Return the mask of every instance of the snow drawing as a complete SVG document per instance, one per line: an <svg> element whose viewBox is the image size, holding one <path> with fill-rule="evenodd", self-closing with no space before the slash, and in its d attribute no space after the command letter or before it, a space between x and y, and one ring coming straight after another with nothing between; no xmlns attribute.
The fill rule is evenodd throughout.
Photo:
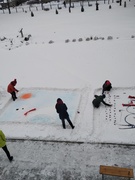
<svg viewBox="0 0 135 180"><path fill-rule="evenodd" d="M126 109L127 114L124 118L126 124L121 124L121 126L124 126L119 129L130 129L135 128L135 107L131 106L128 106Z"/></svg>
<svg viewBox="0 0 135 180"><path fill-rule="evenodd" d="M135 135L134 127L135 129L135 106L123 106L123 103L130 104L128 103L134 102L135 98L129 98L129 95L134 96L135 87L123 88L115 88L114 86L110 92L105 92L106 96L105 101L113 106L109 107L102 104L99 108L93 108L92 103L91 99L89 97L91 91L89 88L79 89L57 89L35 88L24 88L19 91L18 95L18 99L14 102L12 101L10 96L6 97L2 91L3 97L7 98L7 101L2 102L8 102L1 106L0 121L1 127L5 128L10 123L12 123L10 128L13 128L13 130L17 127L24 131L24 135L20 135L21 137L26 135L27 139L31 135L35 128L38 129L41 134L41 137L35 137L40 139L42 136L46 139L51 138L55 135L55 139L64 140L67 135L68 134L64 134L62 138L59 137L59 128L61 128L61 122L55 109L55 105L57 98L61 97L68 106L68 111L71 119L75 125L76 129L75 127L73 134L74 140L79 141L88 141L103 142L107 142L111 140L113 142L127 142L131 135L131 133ZM96 89L93 95L95 94L100 95L102 91L100 89ZM123 140L123 133L126 129L127 132L124 141ZM78 129L81 133L82 130L86 132L84 134L78 133ZM47 127L51 129L49 132L45 130ZM29 126L31 126L31 132L28 132ZM89 108L90 109L86 108L86 104L89 104ZM93 109L93 117L91 121L92 110ZM42 129L44 129L44 134L42 135ZM71 130L70 129L67 123L67 129ZM89 116L84 112L89 112Z"/></svg>
<svg viewBox="0 0 135 180"><path fill-rule="evenodd" d="M133 101L135 101L135 98L132 98L132 101L129 95L132 94L134 94L134 88L112 88L114 89L109 92L105 92L106 96L106 102L114 105L111 107L105 107L105 109L103 112L104 107L101 107L100 110L103 115L104 119L103 121L106 121L106 123L110 123L119 128L120 129L126 129L128 128L123 128L120 126L126 126L129 128L135 128L135 120L134 122L135 116L135 109ZM94 94L98 94L102 91L98 89L98 90L94 92L96 93ZM129 102L125 104L122 102L127 102L127 101ZM130 123L131 122L133 123Z"/></svg>
<svg viewBox="0 0 135 180"><path fill-rule="evenodd" d="M14 104L9 98L9 100L6 105L6 107L3 111L0 116L0 121L22 122L34 122L38 123L39 121L41 124L41 120L42 118L42 123L46 123L46 118L50 117L50 122L52 122L51 118L52 119L57 122L57 114L54 107L56 102L57 98L61 97L68 103L70 115L73 120L76 112L72 109L77 109L77 107L79 103L80 93L76 91L64 90L59 92L58 90L52 90L41 88L26 89L28 88L19 91L18 98L16 102ZM35 113L41 114L41 116L37 115L35 117L34 110L38 111ZM70 103L70 99L72 99L72 103Z"/></svg>
<svg viewBox="0 0 135 180"><path fill-rule="evenodd" d="M133 106L123 106L123 103L130 104L132 101L132 105L134 105L134 99L129 98L129 96L134 96L135 94L135 87L123 88L115 88L115 87L109 92L105 92L106 96L105 101L110 104L112 104L112 107L101 105L101 107L97 109L93 108L93 113L94 129L93 134L94 138L101 142L107 142L108 140L108 135L110 139L110 137L113 133L114 138L113 136L112 140L114 142L118 142L122 141L122 137L124 139L127 144L128 142L128 138L131 138L131 134L135 134L135 107ZM101 89L96 89L94 93L95 94L100 95L101 93ZM126 137L124 134L125 129L126 131ZM99 126L101 130L102 129L103 130L99 131ZM131 142L134 141L133 139Z"/></svg>

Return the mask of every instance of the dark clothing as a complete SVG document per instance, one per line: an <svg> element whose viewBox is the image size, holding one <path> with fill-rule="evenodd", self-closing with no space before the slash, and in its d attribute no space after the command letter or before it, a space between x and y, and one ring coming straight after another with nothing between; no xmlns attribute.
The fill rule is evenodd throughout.
<svg viewBox="0 0 135 180"><path fill-rule="evenodd" d="M67 111L67 107L65 103L63 103L63 102L60 98L59 100L58 98L57 103L55 106L56 110L59 115L59 117L62 121L63 128L66 129L65 122L65 118L67 120L72 128L73 130L74 128L74 127L69 117L69 115Z"/></svg>
<svg viewBox="0 0 135 180"><path fill-rule="evenodd" d="M111 83L109 83L111 82L107 80L107 82L106 80L102 87L102 93L103 95L104 91L110 91L112 87Z"/></svg>
<svg viewBox="0 0 135 180"><path fill-rule="evenodd" d="M10 156L10 154L7 148L6 143L6 139L5 135L2 131L1 129L0 132L0 148L2 148L6 154L10 162L13 160L13 156Z"/></svg>
<svg viewBox="0 0 135 180"><path fill-rule="evenodd" d="M111 105L107 103L103 100L105 97L104 95L100 95L100 96L95 95L95 98L92 102L94 107L98 108L100 106L101 102L105 105L110 106L111 106Z"/></svg>
<svg viewBox="0 0 135 180"><path fill-rule="evenodd" d="M69 120L69 116L67 117L62 119L61 118L63 128L66 129L65 122L65 120L63 119L66 119L72 128L73 130L74 128L74 127L70 119Z"/></svg>
<svg viewBox="0 0 135 180"><path fill-rule="evenodd" d="M67 108L66 104L62 103L57 103L56 106L56 110L59 115L60 119L67 118L69 116L67 112Z"/></svg>
<svg viewBox="0 0 135 180"><path fill-rule="evenodd" d="M12 158L11 159L12 155L11 157L10 154L8 150L6 145L3 147L2 148L5 152L9 160L10 162Z"/></svg>
<svg viewBox="0 0 135 180"><path fill-rule="evenodd" d="M14 102L16 99L17 99L15 90L14 92L11 93L11 95Z"/></svg>

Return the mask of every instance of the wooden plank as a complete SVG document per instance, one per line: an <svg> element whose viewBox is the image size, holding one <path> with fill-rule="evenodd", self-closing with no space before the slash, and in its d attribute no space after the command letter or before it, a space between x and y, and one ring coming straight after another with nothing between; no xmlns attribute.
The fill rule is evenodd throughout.
<svg viewBox="0 0 135 180"><path fill-rule="evenodd" d="M100 174L110 175L115 176L126 177L133 178L134 176L133 171L134 170L129 168L125 168L110 166L106 166L100 165Z"/></svg>

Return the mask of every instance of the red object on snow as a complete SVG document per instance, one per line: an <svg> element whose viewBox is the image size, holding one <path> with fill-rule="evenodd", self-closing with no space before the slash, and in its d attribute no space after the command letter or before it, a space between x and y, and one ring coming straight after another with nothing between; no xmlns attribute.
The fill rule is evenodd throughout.
<svg viewBox="0 0 135 180"><path fill-rule="evenodd" d="M26 116L28 113L36 110L36 108L34 108L30 110L23 114Z"/></svg>
<svg viewBox="0 0 135 180"><path fill-rule="evenodd" d="M127 104L121 104L124 106L135 106L135 105L131 100L131 103Z"/></svg>
<svg viewBox="0 0 135 180"><path fill-rule="evenodd" d="M129 94L128 98L132 98L135 99L135 96L130 96Z"/></svg>

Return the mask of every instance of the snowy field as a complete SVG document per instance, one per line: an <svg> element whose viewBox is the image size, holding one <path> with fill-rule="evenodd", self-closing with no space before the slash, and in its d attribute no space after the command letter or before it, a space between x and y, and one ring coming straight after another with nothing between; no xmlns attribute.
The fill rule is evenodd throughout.
<svg viewBox="0 0 135 180"><path fill-rule="evenodd" d="M134 78L135 56L135 0L126 1L126 8L122 0L122 7L118 3L109 1L110 4L99 1L99 10L96 11L95 2L90 2L92 6L88 6L88 2L84 2L84 12L81 12L80 2L74 4L74 8L71 8L71 13L69 13L69 9L64 7L62 3L52 2L52 7L49 11L41 10L41 5L24 5L11 9L11 14L8 14L8 10L0 11L0 62L1 66L0 73L0 129L2 129L8 139L7 145L11 153L14 157L13 163L9 163L7 157L1 149L0 154L0 180L22 180L26 179L31 180L90 180L100 180L99 168L100 164L135 168L135 146L135 106L128 107L121 104L135 103L129 96L135 96L135 83ZM76 127L72 130L66 122L67 129L63 129L55 108L57 98L62 98L67 105L69 114L72 121ZM103 105L98 109L93 109L92 102L95 94L100 95L102 91L102 85L107 79L111 81L113 88L106 96L105 101L112 104L111 108ZM16 88L20 91L16 94L18 98L14 103L6 90L9 82L16 78L17 82ZM50 8L50 4L44 4L44 8ZM30 9L34 13L34 17L31 17ZM25 115L25 113L34 108L34 110ZM58 9L58 4L63 9ZM107 180L113 180L109 176ZM20 31L22 29L23 37ZM56 7L58 11L56 15Z"/></svg>
<svg viewBox="0 0 135 180"><path fill-rule="evenodd" d="M105 142L124 143L135 144L134 136L135 132L134 125L134 111L133 107L122 107L122 103L129 103L128 95L135 95L134 80L134 72L135 58L134 54L135 50L135 12L134 1L128 1L126 9L117 3L111 3L112 9L109 9L108 4L101 1L99 4L99 11L95 11L95 2L92 2L92 6L88 6L85 1L84 6L85 12L80 12L80 4L76 3L70 14L67 8L58 9L59 13L55 14L55 9L56 3L50 11L42 11L39 5L32 6L35 17L31 17L28 5L17 7L18 11L12 8L10 16L7 10L0 11L1 30L0 37L0 45L1 63L2 67L0 73L1 80L0 128L4 131L8 138L57 140L64 141L97 142ZM55 110L55 106L57 98L62 98L67 105L70 117L75 126L74 130L71 129L67 123L67 130L63 131L58 115ZM92 102L95 94L101 94L101 89L102 85L107 78L112 82L113 87L112 91L108 94L105 100L113 105L111 108L102 106L98 109L93 109ZM18 98L14 103L10 98L10 95L6 92L7 84L15 78L18 80L17 88L19 89ZM22 98L23 94L31 93L31 97L27 99ZM25 115L23 114L36 107L36 110ZM20 33L21 28L24 38ZM29 40L25 41L26 36ZM26 10L23 13L22 8Z"/></svg>

